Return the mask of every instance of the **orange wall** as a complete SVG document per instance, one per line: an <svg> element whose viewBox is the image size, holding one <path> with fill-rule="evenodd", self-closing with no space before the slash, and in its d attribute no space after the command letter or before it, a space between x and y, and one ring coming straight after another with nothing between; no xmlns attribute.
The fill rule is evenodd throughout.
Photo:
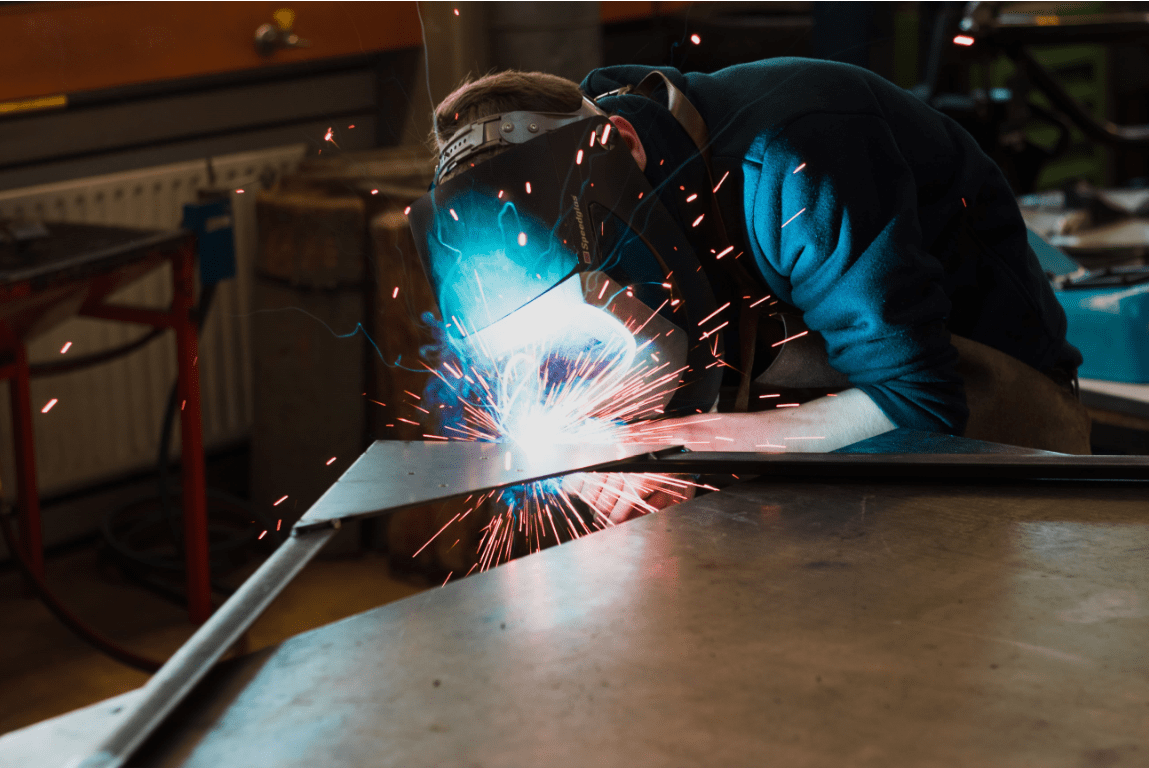
<svg viewBox="0 0 1149 768"><path fill-rule="evenodd" d="M0 7L0 103L125 85L422 45L416 2L248 2L62 2L22 3ZM273 11L284 6L295 10L295 33L312 42L311 48L282 50L262 58L253 48L255 28L272 20ZM689 2L601 2L603 22L625 21L676 10Z"/></svg>
<svg viewBox="0 0 1149 768"><path fill-rule="evenodd" d="M0 7L0 29L4 29L0 53L0 101L52 94L76 92L141 82L186 77L419 45L421 38L415 2L131 2L59 3L22 4ZM263 23L271 22L274 10L287 6L295 10L295 32L313 43L310 48L278 51L266 58L256 53L253 44L254 31Z"/></svg>

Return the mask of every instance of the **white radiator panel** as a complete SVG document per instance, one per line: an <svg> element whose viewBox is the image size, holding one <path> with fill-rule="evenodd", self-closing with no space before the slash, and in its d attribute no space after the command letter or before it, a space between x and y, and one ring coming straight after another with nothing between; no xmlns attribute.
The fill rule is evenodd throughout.
<svg viewBox="0 0 1149 768"><path fill-rule="evenodd" d="M199 367L203 408L204 442L208 449L248 436L252 422L249 302L256 247L255 194L264 181L295 171L307 147L298 145L211 158L212 184L207 159L15 190L0 192L0 218L23 217L53 221L106 224L156 229L178 228L183 204L195 201L197 191L209 187L243 189L243 194L232 193L238 270L236 279L221 282L200 338ZM175 343L170 331L127 357L74 373L31 380L32 400L37 409L52 398L60 400L48 414L34 413L37 469L41 495L57 494L153 466L157 454L165 400L176 375ZM64 343L73 342L67 356L82 355L121 345L147 332L145 327L75 317L28 344L31 362L58 360ZM111 301L164 308L171 300L170 268L165 266L113 295ZM6 499L14 496L14 474L7 384L0 392L0 474ZM173 455L178 455L178 418L173 438Z"/></svg>

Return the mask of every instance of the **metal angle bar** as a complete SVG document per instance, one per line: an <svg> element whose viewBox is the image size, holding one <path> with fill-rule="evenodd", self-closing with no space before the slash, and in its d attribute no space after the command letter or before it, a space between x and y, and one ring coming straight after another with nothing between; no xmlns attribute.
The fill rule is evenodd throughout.
<svg viewBox="0 0 1149 768"><path fill-rule="evenodd" d="M103 741L95 753L71 763L79 768L121 768L132 754L251 625L286 585L338 531L338 525L289 537L155 674L144 687L142 696L128 715Z"/></svg>
<svg viewBox="0 0 1149 768"><path fill-rule="evenodd" d="M617 472L719 473L743 473L783 479L808 478L863 478L869 480L956 479L967 480L1074 480L1149 481L1149 457L1115 456L960 454L773 454L714 452L686 452L630 458L599 470Z"/></svg>

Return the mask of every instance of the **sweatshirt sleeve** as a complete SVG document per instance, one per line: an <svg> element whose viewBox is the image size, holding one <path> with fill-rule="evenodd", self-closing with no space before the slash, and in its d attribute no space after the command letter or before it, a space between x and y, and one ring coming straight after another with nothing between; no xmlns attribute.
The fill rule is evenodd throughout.
<svg viewBox="0 0 1149 768"><path fill-rule="evenodd" d="M960 435L968 418L963 385L955 369L957 357L945 323L951 306L942 286L942 264L923 250L917 212L917 184L884 119L872 114L839 114L822 112L797 119L779 133L752 146L744 162L745 204L752 248L759 268L778 296L803 312L806 325L824 335L830 363L867 394L897 426Z"/></svg>

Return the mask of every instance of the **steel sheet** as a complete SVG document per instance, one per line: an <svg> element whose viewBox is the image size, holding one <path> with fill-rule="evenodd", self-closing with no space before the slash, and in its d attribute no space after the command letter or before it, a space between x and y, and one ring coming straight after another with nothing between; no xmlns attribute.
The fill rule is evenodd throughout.
<svg viewBox="0 0 1149 768"><path fill-rule="evenodd" d="M902 486L857 483L743 484L293 638L274 648L220 666L130 763L141 768L592 765L1061 766L1137 764L1149 751L1146 729L1149 617L1149 523L1142 488L1101 483L1034 487Z"/></svg>

